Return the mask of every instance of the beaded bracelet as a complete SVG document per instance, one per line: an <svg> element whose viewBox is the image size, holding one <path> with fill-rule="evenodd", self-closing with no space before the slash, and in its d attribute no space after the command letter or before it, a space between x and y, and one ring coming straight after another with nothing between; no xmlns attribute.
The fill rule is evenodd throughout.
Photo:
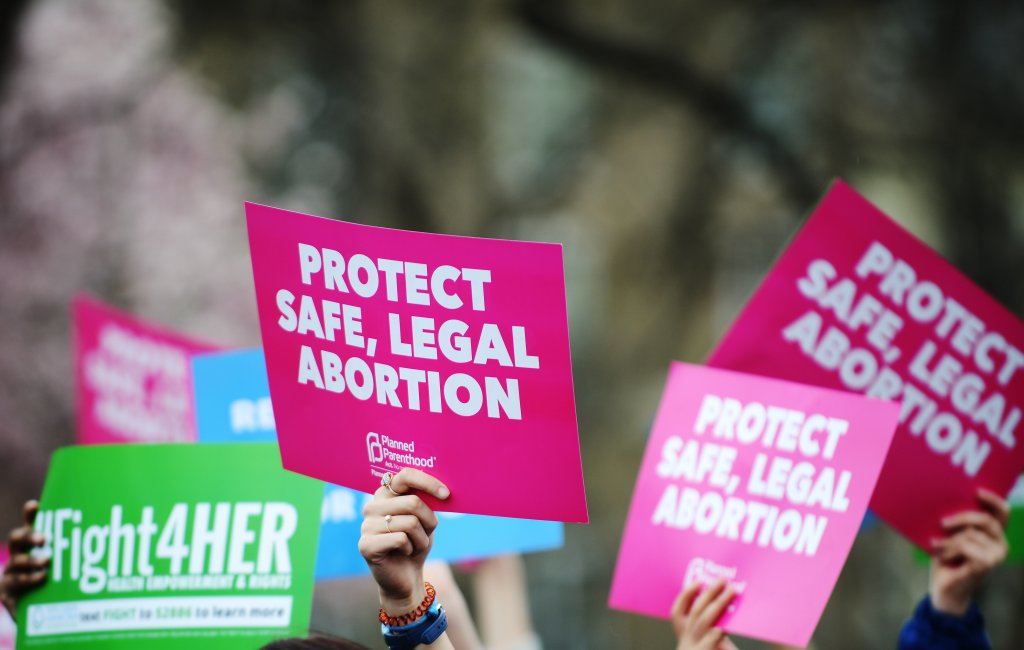
<svg viewBox="0 0 1024 650"><path fill-rule="evenodd" d="M406 614L394 617L388 615L382 607L379 611L379 619L382 624L391 627L401 627L412 623L423 617L433 604L436 597L436 589L428 582L424 582L426 597L416 609Z"/></svg>

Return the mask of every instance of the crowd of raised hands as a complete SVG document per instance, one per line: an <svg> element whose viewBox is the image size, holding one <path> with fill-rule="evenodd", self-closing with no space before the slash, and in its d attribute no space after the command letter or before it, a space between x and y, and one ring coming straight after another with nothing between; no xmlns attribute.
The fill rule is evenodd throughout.
<svg viewBox="0 0 1024 650"><path fill-rule="evenodd" d="M450 496L449 488L436 478L416 469L407 469L387 477L365 508L359 548L378 588L381 618L388 646L439 649L480 647L480 640L454 582L443 572L426 565L439 519L418 495L426 493L443 501ZM899 650L972 650L990 647L975 596L984 578L1005 560L1008 549L1005 533L1009 512L1007 502L989 491L978 491L979 510L967 511L947 517L942 523L947 535L933 541L929 590L902 629L898 643ZM669 614L677 639L677 650L731 650L737 647L717 624L736 594L727 582L721 580L712 583L684 585ZM46 541L32 526L39 505L32 500L24 505L22 525L11 531L8 541L10 557L0 582L0 599L13 618L19 597L45 583L50 559L32 553ZM356 648L363 647L340 639L283 640L265 647L269 650L300 648ZM422 642L414 646L403 645L403 629ZM431 578L442 585L439 590L430 585ZM446 613L442 600L452 603Z"/></svg>

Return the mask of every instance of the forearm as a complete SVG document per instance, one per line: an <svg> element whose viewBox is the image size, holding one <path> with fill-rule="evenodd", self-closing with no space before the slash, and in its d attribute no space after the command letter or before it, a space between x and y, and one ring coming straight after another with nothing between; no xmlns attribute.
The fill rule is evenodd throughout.
<svg viewBox="0 0 1024 650"><path fill-rule="evenodd" d="M538 645L530 614L525 568L519 555L506 555L483 561L474 574L474 581L477 610L479 616L481 632L488 648L523 647Z"/></svg>
<svg viewBox="0 0 1024 650"><path fill-rule="evenodd" d="M397 474L385 473L373 500L364 507L364 519L358 546L377 584L381 608L379 617L385 642L391 648L454 648L447 632L448 618L434 587L424 583L424 563L430 551L433 532L437 525L437 517L414 492L428 493L442 500L450 495L448 488L435 478L415 469L405 468Z"/></svg>
<svg viewBox="0 0 1024 650"><path fill-rule="evenodd" d="M475 626L474 621L462 592L455 580L451 570L447 564L440 562L426 564L424 568L424 576L427 581L434 585L437 590L438 598L443 605L448 616L449 626L447 634L452 644L462 650L480 650L482 645ZM430 648L436 647L437 641Z"/></svg>
<svg viewBox="0 0 1024 650"><path fill-rule="evenodd" d="M431 644L421 644L416 646L416 650L454 650L455 647L449 638L447 632L445 632Z"/></svg>

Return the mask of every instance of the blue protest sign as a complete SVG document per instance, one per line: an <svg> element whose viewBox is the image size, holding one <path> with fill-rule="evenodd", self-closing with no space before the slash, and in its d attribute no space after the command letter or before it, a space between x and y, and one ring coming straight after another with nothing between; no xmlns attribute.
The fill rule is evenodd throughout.
<svg viewBox="0 0 1024 650"><path fill-rule="evenodd" d="M199 442L242 442L277 441L263 352L259 348L196 355L192 359L197 425ZM440 523L430 559L452 562L481 559L501 554L533 552L558 548L563 545L563 523L444 513L438 513ZM322 509L320 539L316 567L317 580L365 575L369 572L357 549L364 503L371 496L346 488L327 485Z"/></svg>
<svg viewBox="0 0 1024 650"><path fill-rule="evenodd" d="M195 393L197 426L200 442L276 442L276 433L262 350L256 348L196 355L193 359L193 386Z"/></svg>

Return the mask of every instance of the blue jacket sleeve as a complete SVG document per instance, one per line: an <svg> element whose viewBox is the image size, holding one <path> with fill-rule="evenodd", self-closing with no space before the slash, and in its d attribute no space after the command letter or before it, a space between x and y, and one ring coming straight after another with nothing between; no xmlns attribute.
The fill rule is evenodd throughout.
<svg viewBox="0 0 1024 650"><path fill-rule="evenodd" d="M961 618L937 611L932 607L929 597L925 596L915 609L912 617L903 626L899 640L898 650L991 650L991 645L985 631L984 620L978 607L974 602Z"/></svg>

